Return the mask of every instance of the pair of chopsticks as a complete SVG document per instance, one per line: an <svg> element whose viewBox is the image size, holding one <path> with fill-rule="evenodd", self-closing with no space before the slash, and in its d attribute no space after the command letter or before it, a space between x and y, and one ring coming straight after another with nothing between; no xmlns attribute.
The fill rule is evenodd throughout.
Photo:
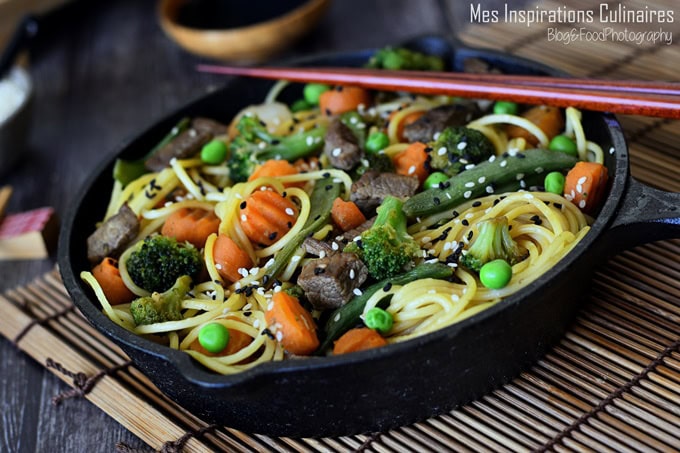
<svg viewBox="0 0 680 453"><path fill-rule="evenodd" d="M510 101L519 103L548 105L565 108L570 106L581 109L626 114L680 119L680 83L670 82L625 81L512 75L380 70L359 68L293 67L249 67L200 65L196 68L201 72L300 82L358 86L386 91L406 91L421 94L441 94L482 99Z"/></svg>

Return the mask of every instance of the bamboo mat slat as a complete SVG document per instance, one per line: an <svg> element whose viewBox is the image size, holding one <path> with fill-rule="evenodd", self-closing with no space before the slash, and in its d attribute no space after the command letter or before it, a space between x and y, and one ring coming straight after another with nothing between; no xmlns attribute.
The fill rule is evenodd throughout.
<svg viewBox="0 0 680 453"><path fill-rule="evenodd" d="M242 432L226 427L212 427L165 397L128 360L124 353L86 322L73 306L55 270L0 296L0 334L10 340L18 339L18 348L47 366L68 384L92 382L91 390L82 395L129 429L155 450L182 438L184 451L254 451L309 452L372 451L376 452L427 451L558 451L680 451L680 240L670 240L646 245L620 254L598 269L593 278L589 301L561 342L533 367L502 388L450 413L410 426L383 433L316 439L275 438ZM498 48L550 64L578 76L675 80L680 51L677 46L637 46L630 43L574 43L568 46L548 45L545 28L506 24L467 27L461 38L470 45ZM670 191L680 191L680 126L674 121L629 116L619 117L629 142L632 174L647 184ZM653 2L629 1L630 8L669 8L669 0L657 0ZM569 3L572 8L597 8L597 3L590 0ZM541 2L542 9L556 9L561 2Z"/></svg>

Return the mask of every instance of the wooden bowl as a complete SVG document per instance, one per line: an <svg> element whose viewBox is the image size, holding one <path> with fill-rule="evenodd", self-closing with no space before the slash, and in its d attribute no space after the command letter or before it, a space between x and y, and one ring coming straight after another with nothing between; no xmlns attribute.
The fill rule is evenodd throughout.
<svg viewBox="0 0 680 453"><path fill-rule="evenodd" d="M222 29L207 29L191 28L180 24L177 19L181 8L188 0L160 0L158 13L161 26L166 34L183 48L191 53L218 60L250 62L261 62L282 50L312 28L319 20L328 7L330 0L311 0L285 14L266 21L242 27Z"/></svg>

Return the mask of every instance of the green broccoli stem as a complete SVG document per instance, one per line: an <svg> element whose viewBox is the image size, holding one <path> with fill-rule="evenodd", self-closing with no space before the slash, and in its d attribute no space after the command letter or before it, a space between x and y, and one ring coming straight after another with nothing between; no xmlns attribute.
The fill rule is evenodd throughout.
<svg viewBox="0 0 680 453"><path fill-rule="evenodd" d="M317 181L310 196L310 202L311 208L309 216L301 231L275 255L273 264L268 269L266 286L271 286L278 276L289 263L291 258L301 245L305 238L316 232L324 225L328 223L333 202L342 193L342 183L338 183L334 182L332 177L328 177Z"/></svg>
<svg viewBox="0 0 680 453"><path fill-rule="evenodd" d="M497 259L502 259L512 266L526 258L526 251L516 243L510 234L508 219L504 216L494 218L485 220L478 223L478 233L475 239L470 246L466 254L461 257L461 264L478 273L484 264Z"/></svg>
<svg viewBox="0 0 680 453"><path fill-rule="evenodd" d="M330 348L333 342L348 330L357 325L360 321L360 317L363 312L367 302L376 292L382 289L387 285L403 285L418 280L427 278L440 279L449 278L453 273L453 269L445 264L439 263L423 263L404 273L388 278L382 280L366 288L361 295L355 297L346 304L340 308L331 313L326 324L324 329L326 336L318 351L320 354Z"/></svg>
<svg viewBox="0 0 680 453"><path fill-rule="evenodd" d="M270 135L267 139L262 139L269 145L264 149L257 153L258 160L279 159L283 159L291 161L306 157L323 146L323 142L326 132L326 127L316 127L307 131L284 137L278 137Z"/></svg>
<svg viewBox="0 0 680 453"><path fill-rule="evenodd" d="M392 226L397 233L399 238L401 238L407 235L407 219L402 209L404 204L400 199L390 195L388 195L377 209L377 215L372 227L370 228L386 225Z"/></svg>
<svg viewBox="0 0 680 453"><path fill-rule="evenodd" d="M125 186L149 171L145 167L145 162L160 149L178 136L190 127L191 121L189 118L182 118L161 141L157 144L142 158L134 160L116 159L114 166L113 173L114 179L118 181Z"/></svg>

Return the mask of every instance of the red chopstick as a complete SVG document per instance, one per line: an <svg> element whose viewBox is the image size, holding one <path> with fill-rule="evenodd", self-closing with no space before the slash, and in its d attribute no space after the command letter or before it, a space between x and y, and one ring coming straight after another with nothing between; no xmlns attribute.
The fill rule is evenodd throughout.
<svg viewBox="0 0 680 453"><path fill-rule="evenodd" d="M199 65L197 69L202 72L229 75L234 75L299 82L310 82L359 86L387 91L407 91L422 94L443 94L493 100L501 100L532 104L540 104L625 114L672 118L680 119L680 83L669 82L619 81L491 74L483 74L380 70L359 68L336 68L248 67Z"/></svg>

